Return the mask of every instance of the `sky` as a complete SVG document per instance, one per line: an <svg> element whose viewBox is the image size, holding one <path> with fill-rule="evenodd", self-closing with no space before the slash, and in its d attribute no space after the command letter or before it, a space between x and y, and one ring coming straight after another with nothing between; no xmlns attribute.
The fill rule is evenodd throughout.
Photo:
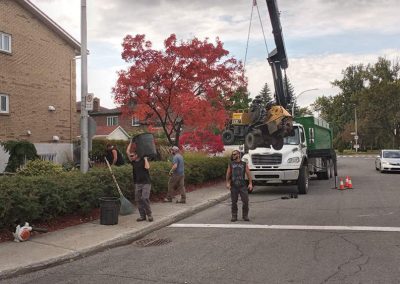
<svg viewBox="0 0 400 284"><path fill-rule="evenodd" d="M289 64L287 75L294 88L298 104L303 107L311 105L318 96L336 95L340 91L330 83L343 78L342 71L350 65L363 64L374 64L380 56L393 61L400 60L400 0L277 0ZM218 36L232 56L244 62L253 0L91 0L87 0L88 34L88 48L90 52L88 59L88 91L100 99L101 105L108 108L115 107L111 90L117 79L117 71L126 68L126 63L121 59L122 41L126 35L146 34L146 39L152 42L154 48L162 49L164 40L171 34L176 34L178 39L189 40L195 37L202 39L209 38L213 43ZM257 5L254 9L251 24L246 63L246 71L251 97L255 98L266 82L273 90L273 81L270 67L266 59L269 52L275 48L272 31L265 0L257 0ZM76 39L80 41L80 20L81 0L30 0L39 8ZM77 100L80 100L80 88L77 87Z"/></svg>

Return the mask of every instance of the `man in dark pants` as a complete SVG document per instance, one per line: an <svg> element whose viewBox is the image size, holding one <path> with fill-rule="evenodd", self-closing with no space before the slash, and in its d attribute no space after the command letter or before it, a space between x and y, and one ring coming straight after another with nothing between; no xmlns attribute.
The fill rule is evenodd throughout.
<svg viewBox="0 0 400 284"><path fill-rule="evenodd" d="M164 202L172 202L172 199L174 190L178 190L181 196L180 200L177 200L176 203L182 203L182 204L186 203L186 193L184 183L184 161L183 156L179 153L179 149L177 146L173 146L171 150L173 155L172 167L169 173L170 179L169 177L167 197L164 200Z"/></svg>
<svg viewBox="0 0 400 284"><path fill-rule="evenodd" d="M151 182L149 172L150 165L147 159L147 157L141 158L134 152L129 152L128 156L131 163L133 167L133 180L135 187L135 199L138 204L138 209L140 216L137 220L139 222L146 220L146 215L149 222L153 222L152 212L150 206L150 200L149 200L151 188Z"/></svg>
<svg viewBox="0 0 400 284"><path fill-rule="evenodd" d="M248 190L252 192L252 180L251 176L250 171L247 164L241 160L240 153L237 149L232 152L231 160L232 160L228 166L226 174L226 184L227 188L231 190L231 198L232 204L231 209L232 213L232 217L231 221L236 223L238 216L238 208L237 204L238 200L238 196L240 195L242 202L242 216L244 221L250 221L248 216L249 210L249 203ZM246 174L250 185L246 186L246 184L245 176Z"/></svg>

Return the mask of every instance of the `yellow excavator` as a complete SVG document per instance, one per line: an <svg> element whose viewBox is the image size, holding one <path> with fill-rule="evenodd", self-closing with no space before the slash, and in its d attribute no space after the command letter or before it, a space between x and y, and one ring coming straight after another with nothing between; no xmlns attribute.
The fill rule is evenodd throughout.
<svg viewBox="0 0 400 284"><path fill-rule="evenodd" d="M244 141L245 149L254 149L257 147L268 147L272 146L274 149L279 150L283 147L283 138L289 135L293 129L293 118L286 109L291 99L288 95L283 81L282 70L288 69L288 62L282 33L282 29L279 16L279 12L276 0L266 0L274 37L276 48L268 54L268 62L271 67L273 76L275 92L274 94L275 102L271 104L265 105L259 96L254 99L249 109L233 113L222 134L222 138L225 145L233 144L240 141Z"/></svg>

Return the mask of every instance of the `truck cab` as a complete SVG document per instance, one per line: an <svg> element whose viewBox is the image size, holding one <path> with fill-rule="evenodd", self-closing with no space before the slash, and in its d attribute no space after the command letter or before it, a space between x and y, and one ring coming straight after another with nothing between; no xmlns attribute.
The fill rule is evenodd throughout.
<svg viewBox="0 0 400 284"><path fill-rule="evenodd" d="M297 184L302 166L307 164L307 144L304 127L300 124L294 122L293 129L289 136L284 138L284 144L281 150L276 150L272 147L268 148L260 147L253 150L249 150L248 153L243 156L243 160L248 163L254 185L281 184Z"/></svg>
<svg viewBox="0 0 400 284"><path fill-rule="evenodd" d="M296 117L295 122L289 136L284 138L282 149L277 150L272 147L267 148L263 147L258 147L253 150L249 150L243 157L243 161L247 163L249 167L254 185L274 185L297 184L299 194L306 194L308 190L309 175L316 175L318 179L330 179L333 175L337 176L336 155L332 145L332 131L329 126L329 124L322 119L311 116Z"/></svg>

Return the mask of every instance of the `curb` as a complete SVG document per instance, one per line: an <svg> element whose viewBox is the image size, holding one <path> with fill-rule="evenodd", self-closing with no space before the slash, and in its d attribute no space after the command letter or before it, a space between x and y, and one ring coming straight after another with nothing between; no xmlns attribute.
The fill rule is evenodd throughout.
<svg viewBox="0 0 400 284"><path fill-rule="evenodd" d="M105 250L125 245L142 238L148 234L172 224L213 206L225 200L230 196L230 192L227 192L216 198L208 200L199 204L190 207L180 212L170 215L152 223L144 228L128 233L121 235L97 245L87 249L79 251L75 251L62 256L50 259L26 266L0 271L0 280L2 280L18 276L39 270L48 268L83 258Z"/></svg>

